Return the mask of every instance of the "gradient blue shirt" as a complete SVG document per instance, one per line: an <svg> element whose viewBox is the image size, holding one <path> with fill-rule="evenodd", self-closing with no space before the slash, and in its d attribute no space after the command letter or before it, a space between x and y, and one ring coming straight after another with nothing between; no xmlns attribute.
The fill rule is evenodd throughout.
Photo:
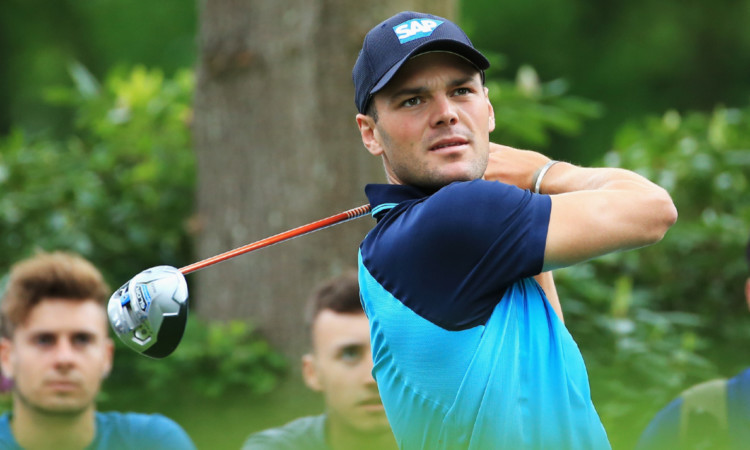
<svg viewBox="0 0 750 450"><path fill-rule="evenodd" d="M700 440L704 448L721 448L742 449L750 447L750 368L723 382L723 389L716 391L717 394L726 396L721 403L726 408L724 420L719 420L709 410L704 413L698 404L695 411L684 411L684 397L688 391L682 394L656 414L640 438L636 448L640 450L660 449L665 447L678 448L697 448L696 441ZM699 389L709 384L705 383L692 388L693 392L697 388Z"/></svg>
<svg viewBox="0 0 750 450"><path fill-rule="evenodd" d="M94 439L85 449L90 450L194 450L195 446L185 431L174 421L160 414L122 413L118 412L97 412L95 415L96 427ZM0 449L17 450L22 450L21 446L17 443L10 427L10 413L5 413L0 418Z"/></svg>
<svg viewBox="0 0 750 450"><path fill-rule="evenodd" d="M377 224L361 243L359 255L359 278L363 305L370 322L375 376L393 433L402 449L575 448L610 448L606 434L591 400L587 374L580 350L548 302L540 286L531 278L542 270L551 205L550 198L497 182L477 181L453 183L434 193L424 193L413 187L393 185L368 185L366 190Z"/></svg>

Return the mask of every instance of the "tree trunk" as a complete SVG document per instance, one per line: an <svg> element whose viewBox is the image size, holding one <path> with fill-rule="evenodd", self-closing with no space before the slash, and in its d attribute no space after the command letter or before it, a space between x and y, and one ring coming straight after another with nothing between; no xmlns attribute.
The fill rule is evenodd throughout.
<svg viewBox="0 0 750 450"><path fill-rule="evenodd" d="M423 10L452 18L456 0L389 0L365 3L340 0L211 0L200 4L200 55L195 103L194 133L198 159L198 188L197 199L199 231L195 254L202 259L368 202L362 189L367 182L384 182L381 162L365 151L356 128L351 71L364 35L374 24L403 9ZM220 263L190 276L192 306L203 318L248 320L256 324L275 347L296 358L306 347L308 339L303 322L304 302L316 283L356 265L358 244L374 223L369 216Z"/></svg>

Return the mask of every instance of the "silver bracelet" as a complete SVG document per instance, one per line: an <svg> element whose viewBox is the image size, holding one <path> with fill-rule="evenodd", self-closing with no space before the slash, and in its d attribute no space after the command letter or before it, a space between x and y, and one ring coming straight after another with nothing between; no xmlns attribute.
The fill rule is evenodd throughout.
<svg viewBox="0 0 750 450"><path fill-rule="evenodd" d="M554 160L550 160L543 166L538 173L534 182L534 193L539 194L541 185L543 178L549 169L555 164L560 161Z"/></svg>

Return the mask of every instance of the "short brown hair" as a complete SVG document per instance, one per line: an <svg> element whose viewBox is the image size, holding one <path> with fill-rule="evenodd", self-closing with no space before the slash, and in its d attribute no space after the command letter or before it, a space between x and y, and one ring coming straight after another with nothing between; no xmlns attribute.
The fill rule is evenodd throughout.
<svg viewBox="0 0 750 450"><path fill-rule="evenodd" d="M49 253L43 252L14 264L11 269L0 307L2 322L2 335L8 338L12 337L15 328L26 321L31 312L43 299L52 297L76 301L93 300L105 307L109 292L109 288L99 271L87 260L76 254L58 251Z"/></svg>
<svg viewBox="0 0 750 450"><path fill-rule="evenodd" d="M364 313L360 300L357 273L355 270L348 270L340 275L325 281L319 284L308 299L306 311L306 322L308 327L312 327L313 322L320 312L324 310L331 310L338 313L350 314L359 313Z"/></svg>

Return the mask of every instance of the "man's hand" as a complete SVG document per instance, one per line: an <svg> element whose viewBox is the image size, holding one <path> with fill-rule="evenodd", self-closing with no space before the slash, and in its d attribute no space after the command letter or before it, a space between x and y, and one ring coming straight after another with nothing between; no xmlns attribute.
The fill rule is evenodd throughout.
<svg viewBox="0 0 750 450"><path fill-rule="evenodd" d="M538 171L551 159L537 152L516 149L511 147L490 143L490 149L488 165L483 178L492 181L499 181L508 184L518 186L519 188L533 191L533 182Z"/></svg>

